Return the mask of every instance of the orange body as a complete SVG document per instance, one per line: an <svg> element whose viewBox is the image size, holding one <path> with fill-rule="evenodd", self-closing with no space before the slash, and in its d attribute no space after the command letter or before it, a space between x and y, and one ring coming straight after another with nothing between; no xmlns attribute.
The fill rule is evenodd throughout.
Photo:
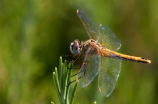
<svg viewBox="0 0 158 104"><path fill-rule="evenodd" d="M84 50L87 50L90 46L91 48L91 54L97 54L98 52L102 55L101 56L112 58L121 59L126 60L139 62L144 63L148 63L149 64L152 62L150 60L145 58L133 56L122 54L111 50L106 48L107 47L102 47L102 45L101 45L94 40L92 39L87 40L83 45L84 45Z"/></svg>

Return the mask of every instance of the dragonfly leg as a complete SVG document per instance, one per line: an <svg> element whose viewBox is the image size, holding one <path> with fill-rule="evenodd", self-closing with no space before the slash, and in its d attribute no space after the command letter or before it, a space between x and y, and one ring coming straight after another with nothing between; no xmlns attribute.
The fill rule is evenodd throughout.
<svg viewBox="0 0 158 104"><path fill-rule="evenodd" d="M78 78L76 79L78 80L85 76L86 72L86 70L83 70L78 73L76 75L84 71L84 74ZM77 80L74 80L70 82L66 87L67 87L71 84ZM75 75L74 74L74 76L75 76ZM71 77L72 77L72 76L71 75Z"/></svg>
<svg viewBox="0 0 158 104"><path fill-rule="evenodd" d="M84 58L80 56L83 56L82 55L78 56L75 60L74 62L73 60L74 64L76 62L80 59L81 59L80 63L80 67L78 68L71 68L73 69L77 69L77 70L81 68L82 63L83 59ZM63 55L60 57L75 57L72 55ZM66 60L66 62L69 62L67 63L73 62L71 61ZM66 69L71 69L69 68L68 68Z"/></svg>
<svg viewBox="0 0 158 104"><path fill-rule="evenodd" d="M83 70L71 76L72 77L78 75L78 74L83 72L84 71L86 70Z"/></svg>
<svg viewBox="0 0 158 104"><path fill-rule="evenodd" d="M71 68L74 69L81 69L82 64L83 60L83 57L80 57L81 61L80 59L80 67L78 68ZM78 74L77 72L75 75L72 75L74 76ZM76 62L75 60L74 62ZM72 77L73 76L71 76L71 77Z"/></svg>
<svg viewBox="0 0 158 104"><path fill-rule="evenodd" d="M76 81L77 80L74 80L70 82L66 87L71 86L69 85Z"/></svg>
<svg viewBox="0 0 158 104"><path fill-rule="evenodd" d="M80 79L85 76L86 72L86 70L82 70L84 71L84 74L78 78L76 79Z"/></svg>
<svg viewBox="0 0 158 104"><path fill-rule="evenodd" d="M73 57L73 55L62 55L61 57L63 58L64 57ZM64 60L68 63L69 63L73 61L74 63L73 59L72 61ZM75 69L80 69L78 68L72 68ZM69 68L67 67L67 69L71 69Z"/></svg>
<svg viewBox="0 0 158 104"><path fill-rule="evenodd" d="M81 69L82 64L83 60L83 57L81 57L80 63L80 67L78 68L72 68L73 69L77 69L77 70ZM84 71L85 70L83 70L79 72L71 76L71 77L75 76L80 73ZM66 68L69 69L70 69L70 68Z"/></svg>
<svg viewBox="0 0 158 104"><path fill-rule="evenodd" d="M84 64L84 69L76 74L72 75L71 77L78 75L80 73L84 72L83 75L77 78L75 78L77 79L72 81L65 87L67 87L72 83L80 79L86 75L86 64Z"/></svg>
<svg viewBox="0 0 158 104"><path fill-rule="evenodd" d="M61 55L62 59L64 57L73 57L73 55ZM67 60L66 60L66 62L72 62Z"/></svg>

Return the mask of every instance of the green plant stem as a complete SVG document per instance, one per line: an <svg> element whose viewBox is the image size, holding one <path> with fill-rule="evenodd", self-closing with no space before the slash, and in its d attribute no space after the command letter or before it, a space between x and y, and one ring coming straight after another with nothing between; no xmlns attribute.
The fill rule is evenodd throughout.
<svg viewBox="0 0 158 104"><path fill-rule="evenodd" d="M71 73L73 65L73 61L68 64L68 65L67 67L67 63L66 60L63 64L62 61L62 57L60 57L59 62L59 73L58 75L58 71L56 67L55 68L55 72L53 72L53 79L56 90L61 104L71 104L73 103L76 90L77 86L77 82L75 85L73 89L72 94L69 93L70 89L70 85L68 86L66 86L70 83ZM69 101L69 97L71 98ZM66 68L68 67L68 69Z"/></svg>

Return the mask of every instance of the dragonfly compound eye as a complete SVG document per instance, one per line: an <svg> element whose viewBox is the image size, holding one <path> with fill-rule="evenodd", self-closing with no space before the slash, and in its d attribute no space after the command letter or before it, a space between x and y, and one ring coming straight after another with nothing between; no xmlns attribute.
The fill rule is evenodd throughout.
<svg viewBox="0 0 158 104"><path fill-rule="evenodd" d="M76 39L75 41L71 43L70 48L71 53L74 54L78 55L79 53L79 43Z"/></svg>

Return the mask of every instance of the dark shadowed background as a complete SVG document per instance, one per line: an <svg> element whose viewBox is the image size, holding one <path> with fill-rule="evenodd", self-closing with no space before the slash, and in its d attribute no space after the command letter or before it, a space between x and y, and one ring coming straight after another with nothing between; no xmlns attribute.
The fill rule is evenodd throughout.
<svg viewBox="0 0 158 104"><path fill-rule="evenodd" d="M52 73L58 65L60 55L66 55L70 54L69 47L70 44L74 39L85 40L89 39L87 34L83 26L76 13L76 9L82 9L99 24L102 23L108 25L115 33L122 42L122 46L119 52L126 54L144 57L149 59L153 62L150 65L141 63L126 61L122 61L122 69L115 88L110 97L106 98L99 93L97 86L97 78L88 86L84 88L77 87L76 95L74 101L75 104L92 104L93 101L97 101L100 104L154 104L158 103L158 64L156 60L158 59L158 1L154 0L81 0L21 0L17 1L9 0L0 0L0 104L49 104L52 100L55 104L59 104L59 100L53 83Z"/></svg>

